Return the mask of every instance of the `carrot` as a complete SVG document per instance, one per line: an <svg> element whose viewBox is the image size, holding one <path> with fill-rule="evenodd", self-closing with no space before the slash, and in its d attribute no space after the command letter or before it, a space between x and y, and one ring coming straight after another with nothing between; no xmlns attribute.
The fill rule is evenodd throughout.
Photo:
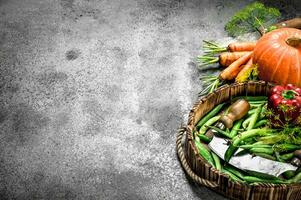
<svg viewBox="0 0 301 200"><path fill-rule="evenodd" d="M221 66L226 67L228 66L236 60L246 54L250 52L248 51L242 51L240 52L224 52L222 53L218 56L208 55L198 56L197 58L197 62L198 62L200 67L203 66L212 64L217 63L219 63Z"/></svg>
<svg viewBox="0 0 301 200"><path fill-rule="evenodd" d="M256 43L257 42L235 42L231 43L226 47L223 46L217 43L216 42L203 40L203 49L205 54L208 55L217 54L223 52L229 51L233 52L240 51L250 51L254 50Z"/></svg>
<svg viewBox="0 0 301 200"><path fill-rule="evenodd" d="M227 49L232 52L243 51L253 51L255 47L256 43L257 42L235 42L230 44L229 44Z"/></svg>
<svg viewBox="0 0 301 200"><path fill-rule="evenodd" d="M235 81L238 82L243 82L247 81L247 80L251 73L253 69L253 59L251 58L238 74L236 77Z"/></svg>
<svg viewBox="0 0 301 200"><path fill-rule="evenodd" d="M222 80L231 80L235 78L240 71L242 66L242 65L246 64L251 57L252 56L252 52L250 52L246 54L245 55L234 62L222 71L219 77Z"/></svg>
<svg viewBox="0 0 301 200"><path fill-rule="evenodd" d="M241 57L250 52L248 51L243 51L239 52L225 52L220 54L219 57L219 64L224 67L227 67L228 66Z"/></svg>

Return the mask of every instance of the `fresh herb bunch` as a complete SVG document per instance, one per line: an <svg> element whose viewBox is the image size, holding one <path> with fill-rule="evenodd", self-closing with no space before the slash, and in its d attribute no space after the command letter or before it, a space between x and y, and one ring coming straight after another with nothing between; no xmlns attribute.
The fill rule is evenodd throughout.
<svg viewBox="0 0 301 200"><path fill-rule="evenodd" d="M271 25L277 22L281 16L281 14L279 10L275 8L267 7L266 8L264 4L258 2L254 2L243 9L234 14L230 21L225 25L225 29L228 33L230 36L234 37L250 32L258 31L260 33L262 32L259 30L270 30Z"/></svg>

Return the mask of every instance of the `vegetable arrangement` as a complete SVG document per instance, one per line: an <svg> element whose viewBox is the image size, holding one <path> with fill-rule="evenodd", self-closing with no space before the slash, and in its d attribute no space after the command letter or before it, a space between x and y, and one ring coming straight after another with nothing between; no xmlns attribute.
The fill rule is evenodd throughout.
<svg viewBox="0 0 301 200"><path fill-rule="evenodd" d="M251 80L262 80L279 85L272 88L270 96L254 96L238 97L234 99L244 99L248 101L250 107L241 118L237 118L231 122L231 127L222 122L226 113L231 113L231 106L227 102L218 105L214 108L197 123L193 132L194 142L200 156L218 170L227 175L234 181L243 182L250 184L263 183L285 184L294 183L301 183L301 87L301 66L301 29L301 18L296 18L282 22L276 23L281 17L279 10L267 7L261 3L255 2L236 13L226 25L225 30L233 37L256 31L261 34L257 41L233 42L224 46L212 41L203 40L203 55L196 57L199 68L203 71L207 67L218 63L222 68L218 75L207 75L200 78L205 86L200 94L202 96L212 92L223 84L235 82L241 83ZM285 167L288 163L297 167L297 171L287 171L279 177L247 170L241 170L246 168L231 165L231 159L243 155L251 155L281 163ZM222 152L223 158L212 151L211 143L217 135L225 139L228 145L227 150ZM222 128L219 124L225 124Z"/></svg>
<svg viewBox="0 0 301 200"><path fill-rule="evenodd" d="M275 93L269 98L265 96L248 97L237 97L234 99L246 99L249 103L250 109L244 117L234 122L232 128L224 130L216 127L216 123L229 111L229 103L223 103L218 105L203 117L197 124L193 134L194 142L200 156L218 170L227 175L234 181L243 182L250 184L263 183L285 184L292 183L297 183L301 182L301 170L292 171L288 171L277 177L252 171L243 171L228 163L234 155L252 154L254 156L259 156L268 159L284 163L290 163L298 167L301 167L301 131L300 127L289 124L282 127L273 127L271 118L269 117L269 113L272 112L270 103L274 103L275 94L279 95L279 92L285 92L289 90L299 91L300 89L290 85L284 87L277 86L271 90ZM207 145L211 141L213 136L210 129L216 131L219 136L226 139L229 145L223 160L211 150ZM237 150L242 148L242 152ZM283 98L280 102L284 102Z"/></svg>
<svg viewBox="0 0 301 200"><path fill-rule="evenodd" d="M229 35L235 37L249 32L258 31L262 36L258 41L236 42L230 43L226 48L214 42L204 40L203 50L204 54L197 57L198 66L203 70L205 66L209 66L218 63L223 68L219 75L207 75L200 78L204 83L205 87L199 95L202 96L212 92L217 88L226 83L233 82L245 82L251 80L261 80L284 85L290 83L295 85L301 87L301 30L296 29L301 27L301 18L296 18L276 24L275 23L280 19L281 15L278 9L266 7L261 3L255 2L246 7L242 10L236 13L226 25L225 28Z"/></svg>

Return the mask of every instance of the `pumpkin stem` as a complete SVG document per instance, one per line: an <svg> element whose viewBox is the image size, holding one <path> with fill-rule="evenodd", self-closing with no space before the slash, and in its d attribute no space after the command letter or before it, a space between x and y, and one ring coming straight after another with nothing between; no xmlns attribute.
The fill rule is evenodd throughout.
<svg viewBox="0 0 301 200"><path fill-rule="evenodd" d="M297 46L301 45L301 38L300 37L296 37L292 36L294 37L290 37L286 39L286 43L291 46L293 47L297 47Z"/></svg>

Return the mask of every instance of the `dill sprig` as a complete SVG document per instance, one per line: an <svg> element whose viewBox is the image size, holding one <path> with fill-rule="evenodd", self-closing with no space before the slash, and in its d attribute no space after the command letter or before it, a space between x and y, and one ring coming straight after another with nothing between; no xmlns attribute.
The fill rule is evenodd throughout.
<svg viewBox="0 0 301 200"><path fill-rule="evenodd" d="M271 25L278 21L281 16L281 14L279 10L275 8L267 7L263 4L258 2L254 2L243 9L234 14L230 21L225 25L225 29L228 33L230 36L234 37L250 32L258 31L261 35L263 31L268 30L268 32L271 28Z"/></svg>

